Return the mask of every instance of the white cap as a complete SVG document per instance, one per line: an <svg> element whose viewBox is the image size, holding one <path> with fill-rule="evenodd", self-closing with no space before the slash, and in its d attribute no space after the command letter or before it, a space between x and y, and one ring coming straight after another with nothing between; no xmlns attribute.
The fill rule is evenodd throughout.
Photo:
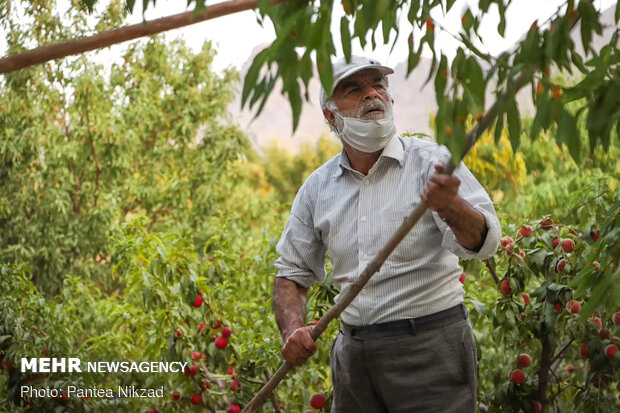
<svg viewBox="0 0 620 413"><path fill-rule="evenodd" d="M333 64L333 85L332 90L328 96L322 85L320 89L320 104L322 109L324 109L327 101L340 82L344 79L363 69L376 69L384 76L394 73L393 69L386 66L381 65L378 60L371 58L351 55L351 62L347 62L344 57Z"/></svg>

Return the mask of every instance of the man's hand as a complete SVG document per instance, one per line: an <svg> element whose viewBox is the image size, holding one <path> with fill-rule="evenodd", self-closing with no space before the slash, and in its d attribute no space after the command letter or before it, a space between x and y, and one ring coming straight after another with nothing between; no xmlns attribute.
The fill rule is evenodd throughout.
<svg viewBox="0 0 620 413"><path fill-rule="evenodd" d="M295 330L287 337L285 337L285 344L282 350L283 359L290 363L297 366L302 365L316 350L316 345L310 334L313 326L305 326L307 327L302 327Z"/></svg>
<svg viewBox="0 0 620 413"><path fill-rule="evenodd" d="M450 175L440 174L443 169L443 165L435 165L436 174L430 177L421 195L421 199L425 201L431 211L436 211L452 230L456 238L463 247L473 251L479 251L485 241L488 230L484 216L478 211L469 206L458 194L458 190L460 183L460 179L454 175Z"/></svg>
<svg viewBox="0 0 620 413"><path fill-rule="evenodd" d="M460 179L454 175L440 174L443 169L443 165L435 165L436 174L432 175L429 179L421 195L421 199L427 203L429 209L436 212L443 218L449 213L449 209L454 206L458 199L458 190L460 183Z"/></svg>

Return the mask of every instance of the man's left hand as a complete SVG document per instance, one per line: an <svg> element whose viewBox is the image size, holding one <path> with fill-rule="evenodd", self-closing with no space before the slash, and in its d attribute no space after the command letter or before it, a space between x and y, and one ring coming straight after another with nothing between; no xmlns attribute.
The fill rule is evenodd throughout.
<svg viewBox="0 0 620 413"><path fill-rule="evenodd" d="M427 182L421 195L421 199L426 202L429 208L433 211L436 211L441 217L458 199L458 190L460 183L460 179L454 175L442 174L443 169L443 165L435 165L436 174L432 175Z"/></svg>

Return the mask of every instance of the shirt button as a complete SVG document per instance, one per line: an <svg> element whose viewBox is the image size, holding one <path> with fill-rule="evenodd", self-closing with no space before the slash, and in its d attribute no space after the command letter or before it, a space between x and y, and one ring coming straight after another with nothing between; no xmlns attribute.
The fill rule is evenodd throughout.
<svg viewBox="0 0 620 413"><path fill-rule="evenodd" d="M361 221L364 222L368 219L364 216L362 218L361 216Z"/></svg>
<svg viewBox="0 0 620 413"><path fill-rule="evenodd" d="M370 183L370 181L369 180L365 180L364 183L365 185L369 185Z"/></svg>
<svg viewBox="0 0 620 413"><path fill-rule="evenodd" d="M365 295L366 293L366 289L362 289L361 292L361 294Z"/></svg>
<svg viewBox="0 0 620 413"><path fill-rule="evenodd" d="M368 259L368 255L364 255L363 258L363 260L367 260Z"/></svg>

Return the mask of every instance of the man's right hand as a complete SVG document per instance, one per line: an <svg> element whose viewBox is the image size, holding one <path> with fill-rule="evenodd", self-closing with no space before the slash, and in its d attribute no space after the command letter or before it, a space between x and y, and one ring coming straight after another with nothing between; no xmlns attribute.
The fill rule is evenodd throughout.
<svg viewBox="0 0 620 413"><path fill-rule="evenodd" d="M299 327L291 333L288 337L285 337L285 343L282 349L283 358L290 363L297 366L302 365L316 350L316 345L310 334L313 326Z"/></svg>

